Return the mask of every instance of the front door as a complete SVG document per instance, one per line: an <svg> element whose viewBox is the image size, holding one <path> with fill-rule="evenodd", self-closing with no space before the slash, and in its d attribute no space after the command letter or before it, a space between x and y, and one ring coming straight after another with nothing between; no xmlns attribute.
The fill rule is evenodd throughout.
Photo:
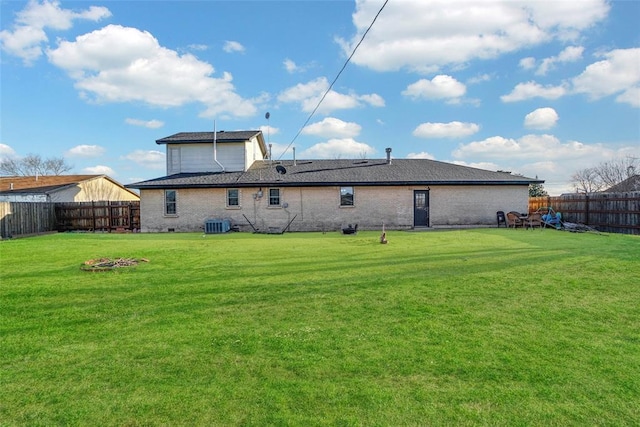
<svg viewBox="0 0 640 427"><path fill-rule="evenodd" d="M429 190L414 190L414 227L429 227Z"/></svg>

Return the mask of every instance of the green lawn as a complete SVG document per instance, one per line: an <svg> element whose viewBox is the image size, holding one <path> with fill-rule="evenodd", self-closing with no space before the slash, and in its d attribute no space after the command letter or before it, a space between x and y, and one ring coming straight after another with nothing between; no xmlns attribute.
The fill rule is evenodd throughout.
<svg viewBox="0 0 640 427"><path fill-rule="evenodd" d="M281 235L226 234L222 235L178 234L60 234L0 242L0 425L173 426L215 425L344 426L490 425L495 426L631 426L640 424L640 240L637 236L529 230L482 229L430 232L388 232L389 245L378 244L379 233L361 231L356 235L293 233ZM150 262L129 268L100 273L80 271L83 261L100 257L147 258Z"/></svg>

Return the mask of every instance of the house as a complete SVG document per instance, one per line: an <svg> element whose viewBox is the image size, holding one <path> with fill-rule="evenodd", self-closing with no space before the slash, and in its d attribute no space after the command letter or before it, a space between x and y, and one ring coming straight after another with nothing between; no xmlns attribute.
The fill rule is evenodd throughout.
<svg viewBox="0 0 640 427"><path fill-rule="evenodd" d="M636 174L631 176L625 180L607 189L603 192L611 193L628 192L640 191L640 175Z"/></svg>
<svg viewBox="0 0 640 427"><path fill-rule="evenodd" d="M57 176L6 176L0 177L0 201L19 202L79 202L102 201L139 201L139 195L106 175L61 175Z"/></svg>
<svg viewBox="0 0 640 427"><path fill-rule="evenodd" d="M244 231L260 230L321 231L338 230L350 224L358 224L358 229L408 229L430 227L496 225L496 211L528 211L528 185L545 181L500 172L495 172L426 159L392 159L390 148L385 159L331 160L295 160L277 161L271 160L261 131L180 133L155 141L166 146L167 160L167 176L127 185L141 191L141 230L149 232L184 231L203 231L207 220L227 220Z"/></svg>

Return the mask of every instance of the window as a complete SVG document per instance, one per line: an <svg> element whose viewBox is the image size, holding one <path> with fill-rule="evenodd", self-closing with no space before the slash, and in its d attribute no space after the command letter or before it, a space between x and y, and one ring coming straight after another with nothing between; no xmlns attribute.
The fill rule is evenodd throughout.
<svg viewBox="0 0 640 427"><path fill-rule="evenodd" d="M230 207L238 207L239 205L239 190L237 189L227 189L227 206Z"/></svg>
<svg viewBox="0 0 640 427"><path fill-rule="evenodd" d="M341 187L340 190L340 206L354 206L354 191L353 187L349 186L350 187Z"/></svg>
<svg viewBox="0 0 640 427"><path fill-rule="evenodd" d="M269 189L269 206L280 206L280 189L276 188L273 188Z"/></svg>
<svg viewBox="0 0 640 427"><path fill-rule="evenodd" d="M177 190L165 190L165 215L177 215Z"/></svg>

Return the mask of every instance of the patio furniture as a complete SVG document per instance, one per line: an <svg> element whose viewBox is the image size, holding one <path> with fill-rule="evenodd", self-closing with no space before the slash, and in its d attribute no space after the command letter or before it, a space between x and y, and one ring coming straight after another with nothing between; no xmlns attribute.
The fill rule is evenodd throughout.
<svg viewBox="0 0 640 427"><path fill-rule="evenodd" d="M524 227L524 222L521 218L521 214L517 212L513 211L506 213L507 225L507 227L510 228Z"/></svg>
<svg viewBox="0 0 640 427"><path fill-rule="evenodd" d="M506 219L504 211L497 211L496 215L497 219L497 225L499 228L501 223L505 225L506 228L507 226Z"/></svg>
<svg viewBox="0 0 640 427"><path fill-rule="evenodd" d="M529 228L533 228L537 227L541 229L542 229L542 225L543 223L542 218L542 214L537 212L536 212L529 215L526 222L526 226Z"/></svg>

